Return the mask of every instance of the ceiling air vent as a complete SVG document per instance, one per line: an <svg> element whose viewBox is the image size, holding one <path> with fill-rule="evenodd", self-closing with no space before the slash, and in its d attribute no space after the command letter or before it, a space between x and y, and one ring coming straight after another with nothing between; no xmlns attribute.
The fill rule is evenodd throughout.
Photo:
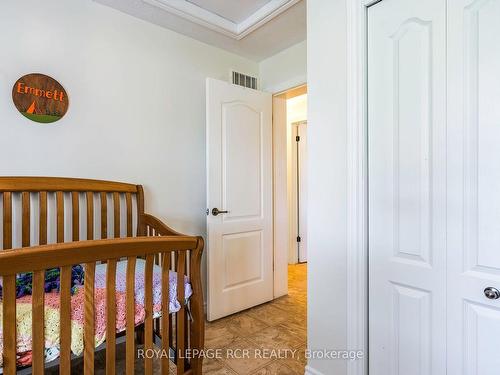
<svg viewBox="0 0 500 375"><path fill-rule="evenodd" d="M253 89L257 89L257 78L234 71L232 71L232 83L238 85Z"/></svg>

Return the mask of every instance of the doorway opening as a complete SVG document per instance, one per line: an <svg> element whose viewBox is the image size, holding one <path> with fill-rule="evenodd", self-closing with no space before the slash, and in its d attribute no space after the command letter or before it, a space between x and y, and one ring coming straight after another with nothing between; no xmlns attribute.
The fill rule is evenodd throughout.
<svg viewBox="0 0 500 375"><path fill-rule="evenodd" d="M274 304L285 304L287 308L294 312L294 318L289 318L286 324L287 328L293 326L293 330L304 341L307 337L306 313L307 305L307 171L307 131L308 127L307 116L307 86L303 85L274 96L273 105L274 162L275 206L275 257L282 252L285 256L287 291L287 295L275 300ZM300 365L304 366L305 362L299 360Z"/></svg>
<svg viewBox="0 0 500 375"><path fill-rule="evenodd" d="M274 195L274 243L275 265L275 305L286 304L287 308L294 311L295 317L287 320L287 326L292 324L301 339L305 340L307 336L306 317L307 295L307 146L307 86L303 85L273 96L273 173Z"/></svg>
<svg viewBox="0 0 500 375"><path fill-rule="evenodd" d="M275 245L275 263L280 267L286 264L291 265L307 262L307 127L307 86L303 85L275 95L273 99L273 131L274 183ZM286 288L280 288L280 283L275 281L275 297L282 289L286 292ZM277 273L277 278L282 280L287 276Z"/></svg>
<svg viewBox="0 0 500 375"><path fill-rule="evenodd" d="M307 255L307 123L307 85L305 84L277 94L273 95L273 167L274 203L274 298L289 294L289 288L292 284L289 279L290 267L298 264L303 265L305 278Z"/></svg>

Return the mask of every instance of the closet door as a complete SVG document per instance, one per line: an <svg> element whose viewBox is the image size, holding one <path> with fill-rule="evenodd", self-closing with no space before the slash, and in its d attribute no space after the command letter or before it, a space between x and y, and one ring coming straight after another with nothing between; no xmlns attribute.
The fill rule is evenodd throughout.
<svg viewBox="0 0 500 375"><path fill-rule="evenodd" d="M500 375L500 299L488 299L497 297L495 289L500 290L500 0L448 0L448 237L448 374L481 375Z"/></svg>
<svg viewBox="0 0 500 375"><path fill-rule="evenodd" d="M446 375L446 122L446 0L384 0L368 9L368 54L369 212L369 319L370 375Z"/></svg>

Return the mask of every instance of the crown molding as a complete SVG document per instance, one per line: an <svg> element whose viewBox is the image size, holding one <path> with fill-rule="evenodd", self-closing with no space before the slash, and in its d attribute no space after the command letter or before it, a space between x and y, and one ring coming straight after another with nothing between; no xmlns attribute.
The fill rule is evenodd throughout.
<svg viewBox="0 0 500 375"><path fill-rule="evenodd" d="M236 23L187 1L183 0L142 0L143 2L161 9L224 35L232 38L236 40L240 40L252 32L279 15L301 0L272 0L264 6L240 23Z"/></svg>

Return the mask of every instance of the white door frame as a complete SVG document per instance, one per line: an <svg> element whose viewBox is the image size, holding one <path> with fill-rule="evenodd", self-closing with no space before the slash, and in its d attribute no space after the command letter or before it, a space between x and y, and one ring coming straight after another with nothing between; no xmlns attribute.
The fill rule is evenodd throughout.
<svg viewBox="0 0 500 375"><path fill-rule="evenodd" d="M289 245L288 210L287 183L287 162L286 111L286 98L274 95L273 100L273 174L273 222L274 254L274 299L288 294L288 253Z"/></svg>
<svg viewBox="0 0 500 375"><path fill-rule="evenodd" d="M355 361L349 361L347 367L349 375L368 375L368 369L368 255L368 207L367 196L368 192L367 149L367 59L366 51L367 47L367 15L368 7L384 0L347 0L347 47L348 51L347 72L347 155L348 159L347 168L348 181L347 186L347 215L347 350L363 350L366 355L363 360Z"/></svg>

